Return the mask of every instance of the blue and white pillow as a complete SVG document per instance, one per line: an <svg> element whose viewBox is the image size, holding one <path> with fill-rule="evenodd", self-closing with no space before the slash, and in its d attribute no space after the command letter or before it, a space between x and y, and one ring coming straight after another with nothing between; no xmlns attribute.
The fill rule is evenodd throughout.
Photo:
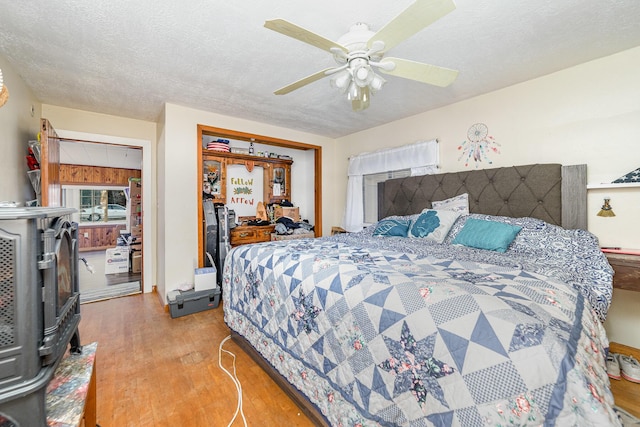
<svg viewBox="0 0 640 427"><path fill-rule="evenodd" d="M434 241L438 243L442 243L447 235L450 229L456 220L461 214L457 212L449 210L445 210L425 209L416 219L411 222L408 232L408 237L413 238L423 238Z"/></svg>
<svg viewBox="0 0 640 427"><path fill-rule="evenodd" d="M469 215L469 210L468 193L463 194L459 195L445 200L432 202L432 208L439 210L450 210L458 212L462 215Z"/></svg>
<svg viewBox="0 0 640 427"><path fill-rule="evenodd" d="M411 222L409 219L399 218L386 218L379 221L374 230L373 236L388 236L407 237L407 233Z"/></svg>

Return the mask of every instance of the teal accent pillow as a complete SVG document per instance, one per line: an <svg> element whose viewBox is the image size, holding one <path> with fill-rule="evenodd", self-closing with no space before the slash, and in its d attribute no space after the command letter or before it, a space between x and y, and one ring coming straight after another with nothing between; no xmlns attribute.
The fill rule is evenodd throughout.
<svg viewBox="0 0 640 427"><path fill-rule="evenodd" d="M451 244L458 244L470 247L495 251L503 253L506 251L517 235L522 229L522 227L499 222L469 218L461 230L453 240Z"/></svg>
<svg viewBox="0 0 640 427"><path fill-rule="evenodd" d="M439 243L443 242L448 232L460 214L459 212L444 210L425 209L416 219L411 222L408 233L408 237L417 238L425 238Z"/></svg>
<svg viewBox="0 0 640 427"><path fill-rule="evenodd" d="M390 236L407 237L407 231L410 225L410 221L406 219L394 219L386 218L380 221L379 221L374 230L373 236Z"/></svg>

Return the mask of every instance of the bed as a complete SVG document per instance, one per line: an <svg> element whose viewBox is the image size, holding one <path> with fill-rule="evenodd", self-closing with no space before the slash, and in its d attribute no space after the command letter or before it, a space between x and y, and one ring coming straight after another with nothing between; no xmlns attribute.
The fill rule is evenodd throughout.
<svg viewBox="0 0 640 427"><path fill-rule="evenodd" d="M235 341L271 375L317 425L354 426L395 426L618 425L605 366L608 343L602 324L611 300L612 271L592 234L586 231L586 165L543 164L450 173L390 180L379 187L379 222L361 232L314 239L271 242L235 247L225 261L223 287L225 320Z"/></svg>

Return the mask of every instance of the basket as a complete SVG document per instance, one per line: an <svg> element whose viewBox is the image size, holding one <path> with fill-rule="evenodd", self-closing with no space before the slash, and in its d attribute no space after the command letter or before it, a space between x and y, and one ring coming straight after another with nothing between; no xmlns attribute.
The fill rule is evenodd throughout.
<svg viewBox="0 0 640 427"><path fill-rule="evenodd" d="M0 107L2 107L7 101L9 97L9 92L6 86L4 85L3 84L2 89L0 92Z"/></svg>

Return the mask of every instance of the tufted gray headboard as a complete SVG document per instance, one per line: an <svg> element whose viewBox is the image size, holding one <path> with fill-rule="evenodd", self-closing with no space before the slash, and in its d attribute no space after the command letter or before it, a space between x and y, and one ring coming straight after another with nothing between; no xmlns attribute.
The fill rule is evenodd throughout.
<svg viewBox="0 0 640 427"><path fill-rule="evenodd" d="M406 215L418 213L423 209L431 207L431 202L447 199L468 192L470 212L513 217L533 217L567 228L587 228L586 199L586 165L563 166L559 164L533 164L527 165L428 175L394 179L380 183L378 189L378 219L393 215Z"/></svg>

